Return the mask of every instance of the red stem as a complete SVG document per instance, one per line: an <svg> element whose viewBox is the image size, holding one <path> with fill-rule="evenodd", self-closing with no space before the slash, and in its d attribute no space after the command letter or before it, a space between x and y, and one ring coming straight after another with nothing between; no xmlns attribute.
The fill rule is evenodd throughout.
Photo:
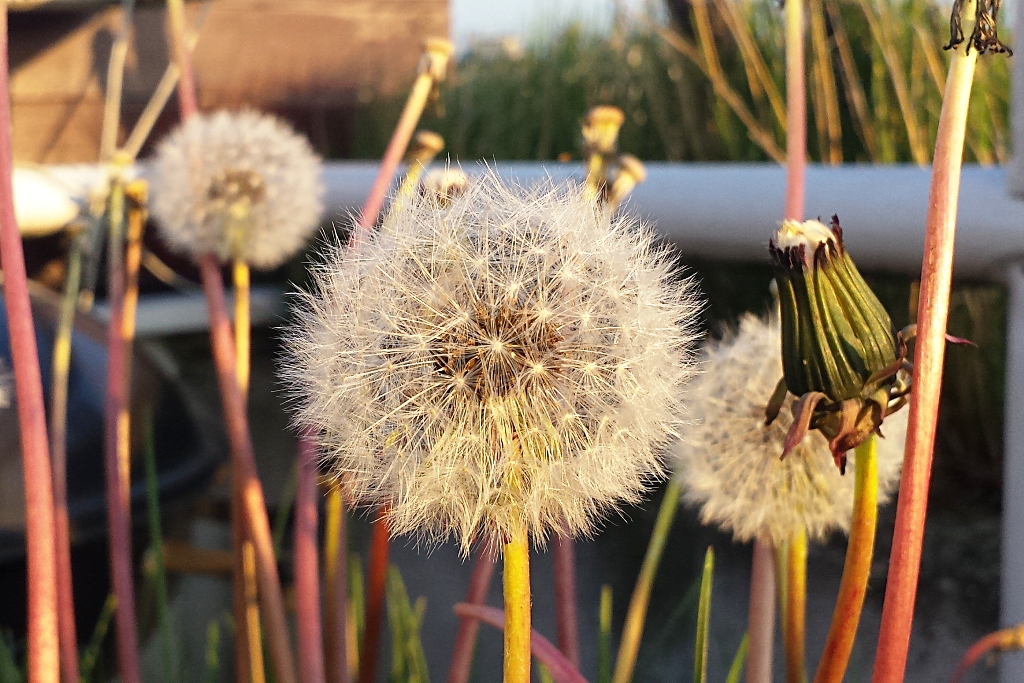
<svg viewBox="0 0 1024 683"><path fill-rule="evenodd" d="M587 683L585 679L571 662L549 641L532 629L530 641L532 655L547 667L555 683ZM458 603L453 608L456 615L462 618L473 618L503 631L505 624L505 616L502 610L487 606Z"/></svg>
<svg viewBox="0 0 1024 683"><path fill-rule="evenodd" d="M784 218L799 221L803 221L806 154L806 114L805 63L803 33L803 0L786 0L794 5L793 10L786 9L786 78L787 112L786 142L787 146L787 176Z"/></svg>
<svg viewBox="0 0 1024 683"><path fill-rule="evenodd" d="M974 643L964 654L958 663L951 677L950 683L960 683L967 672L981 657L993 650L1001 650L1013 647L1018 637L1019 626L1014 628L1003 629L986 635Z"/></svg>
<svg viewBox="0 0 1024 683"><path fill-rule="evenodd" d="M928 208L918 308L919 313L914 359L914 386L911 392L905 453L882 617L872 679L873 683L900 683L904 678L917 590L942 377L951 284L958 196L970 89L976 55L961 54L958 49L951 63L938 127Z"/></svg>
<svg viewBox="0 0 1024 683"><path fill-rule="evenodd" d="M299 445L295 510L294 550L296 615L300 678L303 683L324 683L325 678L321 623L319 574L317 541L318 519L318 500L316 447L313 441L305 434L300 438Z"/></svg>
<svg viewBox="0 0 1024 683"><path fill-rule="evenodd" d="M28 680L34 683L57 683L59 676L56 563L55 558L53 493L42 385L21 240L14 212L12 179L13 167L8 71L7 2L0 11L0 117L0 262L4 275L4 292L19 418L26 512L26 540L28 587Z"/></svg>
<svg viewBox="0 0 1024 683"><path fill-rule="evenodd" d="M447 683L467 683L470 675L475 644L480 622L473 617L462 617L456 636ZM464 604L479 606L485 604L496 562L495 553L488 546L481 549L474 564Z"/></svg>
<svg viewBox="0 0 1024 683"><path fill-rule="evenodd" d="M211 343L233 462L233 474L239 477L245 518L256 555L261 614L266 625L267 637L278 683L295 683L294 660L288 638L288 630L281 587L262 487L257 475L252 443L244 401L236 378L234 342L224 294L221 272L215 256L209 254L202 257L198 263L209 310Z"/></svg>
<svg viewBox="0 0 1024 683"><path fill-rule="evenodd" d="M575 578L576 568L573 538L559 532L555 537L553 550L554 570L554 585L556 616L557 642L560 650L575 667L579 668L579 650Z"/></svg>
<svg viewBox="0 0 1024 683"><path fill-rule="evenodd" d="M389 531L386 519L386 509L381 508L373 522L370 553L368 567L366 606L363 646L360 654L358 683L374 683L383 616L387 570L389 562Z"/></svg>
<svg viewBox="0 0 1024 683"><path fill-rule="evenodd" d="M115 616L119 670L122 680L126 683L139 683L141 678L139 661L133 578L130 511L130 486L127 457L122 463L122 440L128 440L128 425L122 423L122 417L127 415L128 387L125 340L123 334L125 281L124 260L121 251L121 231L112 228L113 234L108 263L108 295L110 310L107 334L107 391L104 416L104 463L110 566L112 588L117 602ZM110 202L111 223L123 219L112 214L123 211L123 202ZM112 191L122 194L121 188Z"/></svg>

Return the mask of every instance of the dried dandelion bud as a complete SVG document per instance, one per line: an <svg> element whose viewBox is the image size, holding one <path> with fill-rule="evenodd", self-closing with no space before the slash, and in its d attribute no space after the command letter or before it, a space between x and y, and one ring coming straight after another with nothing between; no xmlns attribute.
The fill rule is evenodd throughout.
<svg viewBox="0 0 1024 683"><path fill-rule="evenodd" d="M442 136L435 132L427 130L418 130L413 138L405 155L404 160L405 164L420 164L425 166L431 162L437 154L444 149L445 142Z"/></svg>
<svg viewBox="0 0 1024 683"><path fill-rule="evenodd" d="M637 185L645 181L647 176L646 169L640 160L632 155L624 154L619 156L615 175L608 192L607 201L609 208L613 210L619 206Z"/></svg>
<svg viewBox="0 0 1024 683"><path fill-rule="evenodd" d="M433 199L438 205L445 206L450 204L452 200L462 195L466 190L469 182L468 177L460 168L445 168L443 169L435 169L427 173L422 183L422 191L425 196Z"/></svg>
<svg viewBox="0 0 1024 683"><path fill-rule="evenodd" d="M297 408L296 424L320 433L321 452L352 500L364 505L387 504L390 529L436 541L455 537L465 553L475 541L502 541L523 528L539 543L555 529L581 535L593 531L600 513L637 500L663 473L661 451L683 421L682 387L694 373L691 351L700 304L694 285L680 277L649 231L624 218L614 220L587 200L577 185L526 189L506 186L491 173L475 180L443 210L430 196L415 196L391 209L381 230L356 250L338 249L314 273L314 291L305 297L298 327L289 340L291 359L284 370Z"/></svg>
<svg viewBox="0 0 1024 683"><path fill-rule="evenodd" d="M854 476L842 476L834 465L826 438L812 431L784 460L779 457L794 417L788 405L782 407L777 419L767 426L764 419L765 405L783 368L779 351L782 337L778 320L766 321L751 315L742 318L738 331L707 347L702 372L690 385L690 409L696 424L689 427L676 449L676 475L682 483L684 501L699 508L703 523L716 525L742 543L757 538L770 539L775 546L803 531L811 541L823 541L832 530L849 531L854 495ZM906 410L885 421L885 437L876 441L880 503L898 486L906 427ZM851 453L851 467L858 466Z"/></svg>
<svg viewBox="0 0 1024 683"><path fill-rule="evenodd" d="M162 235L172 247L196 258L210 252L225 261L238 259L263 270L278 267L306 244L317 228L323 210L320 161L306 140L277 118L249 111L195 115L161 142L154 159L151 209L160 226Z"/></svg>
<svg viewBox="0 0 1024 683"><path fill-rule="evenodd" d="M424 53L419 66L420 74L429 74L436 81L441 81L445 79L450 58L454 51L452 43L446 39L433 38L425 40Z"/></svg>
<svg viewBox="0 0 1024 683"><path fill-rule="evenodd" d="M584 156L595 155L610 156L616 154L618 134L625 119L624 113L617 107L606 105L599 105L590 109L588 113L582 129L585 145Z"/></svg>
<svg viewBox="0 0 1024 683"><path fill-rule="evenodd" d="M785 388L799 398L798 415L786 453L808 427L819 430L828 438L837 463L842 470L845 454L869 436L902 397L897 375L903 359L903 346L893 328L891 318L865 282L844 247L838 218L834 216L831 228L813 219L802 223L786 220L768 246L775 266L781 308L782 352ZM768 416L770 420L777 405L772 406Z"/></svg>

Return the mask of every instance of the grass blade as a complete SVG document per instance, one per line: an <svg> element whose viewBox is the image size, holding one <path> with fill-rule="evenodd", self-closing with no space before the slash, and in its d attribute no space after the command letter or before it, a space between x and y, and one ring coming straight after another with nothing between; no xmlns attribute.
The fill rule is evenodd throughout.
<svg viewBox="0 0 1024 683"><path fill-rule="evenodd" d="M215 619L208 624L207 633L207 639L205 657L205 683L218 683L219 677L219 651L220 631L218 622Z"/></svg>
<svg viewBox="0 0 1024 683"><path fill-rule="evenodd" d="M747 652L749 645L749 637L745 633L738 648L727 677L726 683L739 683L744 668Z"/></svg>
<svg viewBox="0 0 1024 683"><path fill-rule="evenodd" d="M708 641L714 565L714 548L709 546L706 552L702 575L698 607L694 663L694 683L705 683L707 676L707 667Z"/></svg>
<svg viewBox="0 0 1024 683"><path fill-rule="evenodd" d="M606 584L602 586L600 597L597 666L597 683L610 683L612 671L612 618L613 594L611 586Z"/></svg>
<svg viewBox="0 0 1024 683"><path fill-rule="evenodd" d="M82 651L80 667L80 679L82 683L90 681L98 660L100 652L116 609L116 598L112 593L107 599L95 626L88 646Z"/></svg>

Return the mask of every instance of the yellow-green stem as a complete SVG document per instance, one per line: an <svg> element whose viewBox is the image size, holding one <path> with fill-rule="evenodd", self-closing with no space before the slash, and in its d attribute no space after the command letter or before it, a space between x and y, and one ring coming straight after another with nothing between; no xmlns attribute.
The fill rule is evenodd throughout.
<svg viewBox="0 0 1024 683"><path fill-rule="evenodd" d="M530 637L531 633L531 602L529 556L529 539L525 528L520 528L503 547L504 569L504 591L505 613L504 646L504 683L530 683L531 655Z"/></svg>
<svg viewBox="0 0 1024 683"><path fill-rule="evenodd" d="M833 617L814 683L839 683L843 680L848 664L861 614L871 566L877 522L878 477L876 451L876 437L873 435L855 449L855 475L854 506L845 564Z"/></svg>
<svg viewBox="0 0 1024 683"><path fill-rule="evenodd" d="M634 589L623 628L613 676L612 683L629 683L633 675L654 579L675 517L675 513L681 493L680 487L675 480L671 480L666 488L637 582Z"/></svg>
<svg viewBox="0 0 1024 683"><path fill-rule="evenodd" d="M805 665L805 625L807 542L806 532L800 531L786 543L786 585L785 606L783 610L783 634L786 668L786 683L806 683L807 677Z"/></svg>

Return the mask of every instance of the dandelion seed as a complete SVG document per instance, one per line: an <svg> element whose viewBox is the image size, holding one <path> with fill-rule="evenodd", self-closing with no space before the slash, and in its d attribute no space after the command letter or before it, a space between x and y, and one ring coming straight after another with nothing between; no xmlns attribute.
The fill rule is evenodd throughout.
<svg viewBox="0 0 1024 683"><path fill-rule="evenodd" d="M681 478L686 503L699 507L702 521L732 533L737 541L767 538L776 546L804 531L811 541L823 541L832 530L848 531L853 507L854 476L840 474L834 463L826 438L818 431L811 432L783 459L779 458L793 416L788 404L770 425L765 426L765 406L782 372L780 327L777 320L766 321L751 315L742 319L738 332L708 347L702 374L691 385L691 413L698 423L689 428L677 448L676 475ZM878 440L879 501L883 503L898 484L903 455L907 410L890 415L883 427L885 437ZM855 468L857 462L851 452L849 464Z"/></svg>
<svg viewBox="0 0 1024 683"><path fill-rule="evenodd" d="M502 540L525 529L538 544L553 530L591 533L601 512L635 501L664 473L661 451L683 420L682 388L694 373L691 349L696 338L695 319L701 305L693 285L680 277L649 231L624 218L613 219L586 200L581 187L510 188L486 174L441 208L429 195L404 202L386 218L383 228L357 252L336 248L316 270L314 291L303 299L300 328L289 339L291 359L284 372L297 406L297 423L320 431L326 460L354 500L364 505L388 504L390 527L397 533L415 533L433 542L455 537L467 553L473 541Z"/></svg>
<svg viewBox="0 0 1024 683"><path fill-rule="evenodd" d="M275 117L248 111L193 116L161 143L155 156L152 210L169 245L194 257L213 252L222 260L239 260L259 269L272 269L283 263L306 244L318 226L323 209L320 162L305 139Z"/></svg>

